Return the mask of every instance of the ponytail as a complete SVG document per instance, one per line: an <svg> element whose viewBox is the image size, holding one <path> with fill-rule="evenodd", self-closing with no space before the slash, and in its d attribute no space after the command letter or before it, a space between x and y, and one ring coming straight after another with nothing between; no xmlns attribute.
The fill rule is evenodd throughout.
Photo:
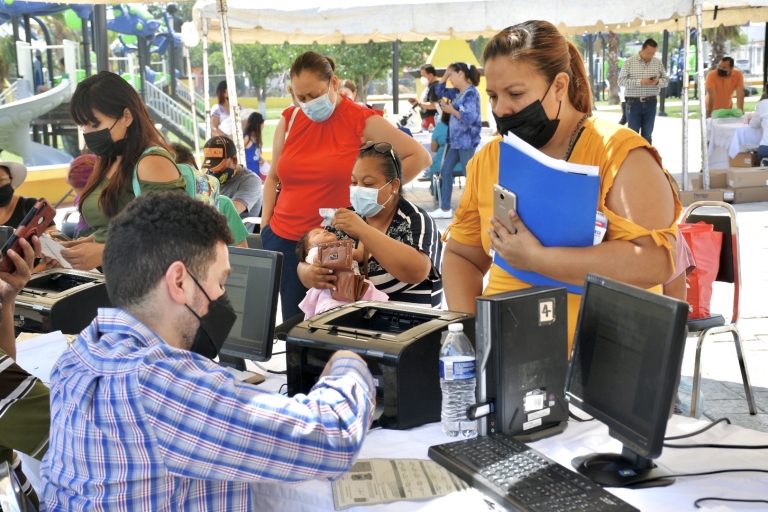
<svg viewBox="0 0 768 512"><path fill-rule="evenodd" d="M465 76L468 81L475 86L479 86L480 76L480 71L474 65L463 62L456 62L448 66L457 72L462 72Z"/></svg>
<svg viewBox="0 0 768 512"><path fill-rule="evenodd" d="M581 112L592 115L592 93L584 64L579 51L569 40L567 43L570 56L570 81L568 94L571 102L575 109Z"/></svg>

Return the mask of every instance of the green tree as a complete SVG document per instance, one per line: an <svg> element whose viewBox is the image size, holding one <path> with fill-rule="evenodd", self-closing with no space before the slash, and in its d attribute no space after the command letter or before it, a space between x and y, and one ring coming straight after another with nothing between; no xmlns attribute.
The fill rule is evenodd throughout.
<svg viewBox="0 0 768 512"><path fill-rule="evenodd" d="M267 80L275 73L288 68L295 57L295 48L286 43L282 45L264 45L255 43L247 45L234 45L233 52L234 66L236 70L243 71L249 76L251 83L255 87L261 113L266 117L266 104Z"/></svg>
<svg viewBox="0 0 768 512"><path fill-rule="evenodd" d="M729 42L733 45L737 46L746 43L746 36L743 34L738 26L725 26L721 24L717 27L712 29L704 29L703 34L710 43L710 48L712 60L712 66L716 66L726 54L726 43Z"/></svg>

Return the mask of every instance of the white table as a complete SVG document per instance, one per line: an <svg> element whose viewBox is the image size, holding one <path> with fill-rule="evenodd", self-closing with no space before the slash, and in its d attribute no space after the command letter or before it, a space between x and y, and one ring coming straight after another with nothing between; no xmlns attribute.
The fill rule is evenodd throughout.
<svg viewBox="0 0 768 512"><path fill-rule="evenodd" d="M733 158L746 146L753 148L758 147L762 133L760 129L751 128L743 118L708 119L708 156L710 169L729 169L728 157Z"/></svg>
<svg viewBox="0 0 768 512"><path fill-rule="evenodd" d="M610 489L608 490L643 511L679 511L696 510L693 503L696 499L708 496L765 499L768 486L768 475L756 473L733 473L712 476L679 478L671 486L640 490ZM728 468L759 468L768 470L768 459L764 450L665 449L658 461L674 473L700 472ZM359 458L426 458L429 445L451 441L441 433L439 424L435 423L405 431L377 430L370 432ZM608 436L606 426L595 421L580 423L571 421L564 433L531 445L568 468L573 457L594 452L620 451L620 444ZM293 485L254 485L254 491L263 510L289 510L297 512L316 512L333 510L331 482L312 481ZM347 509L357 512L432 511L477 511L490 510L483 495L474 488L433 500L420 502L407 501L375 506ZM692 439L677 442L739 444L768 444L768 434L733 426L718 426ZM675 415L669 423L667 436L691 432L707 424L703 421ZM706 502L702 505L714 508L723 504L716 502Z"/></svg>

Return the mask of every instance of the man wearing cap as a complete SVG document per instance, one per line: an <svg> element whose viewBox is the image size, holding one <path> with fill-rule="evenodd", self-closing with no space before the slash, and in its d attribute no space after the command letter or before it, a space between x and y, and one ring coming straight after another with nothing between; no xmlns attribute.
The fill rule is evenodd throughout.
<svg viewBox="0 0 768 512"><path fill-rule="evenodd" d="M230 198L241 217L260 216L263 198L261 181L257 175L246 170L243 166L238 164L236 147L231 139L225 136L214 136L206 142L203 149L204 162L203 167L208 173L218 178L221 184L220 193Z"/></svg>
<svg viewBox="0 0 768 512"><path fill-rule="evenodd" d="M19 225L28 211L32 209L36 201L36 198L26 198L16 195L15 191L25 180L27 173L26 167L22 164L17 162L2 161L0 164L0 225L11 226L15 228Z"/></svg>

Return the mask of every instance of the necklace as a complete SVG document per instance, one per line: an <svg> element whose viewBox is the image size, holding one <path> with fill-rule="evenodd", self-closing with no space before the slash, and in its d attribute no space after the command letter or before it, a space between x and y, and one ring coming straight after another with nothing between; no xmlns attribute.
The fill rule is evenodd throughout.
<svg viewBox="0 0 768 512"><path fill-rule="evenodd" d="M565 154L564 160L568 161L571 155L574 146L583 127L584 122L589 118L589 114L584 114L578 122L572 133L567 150Z"/></svg>

